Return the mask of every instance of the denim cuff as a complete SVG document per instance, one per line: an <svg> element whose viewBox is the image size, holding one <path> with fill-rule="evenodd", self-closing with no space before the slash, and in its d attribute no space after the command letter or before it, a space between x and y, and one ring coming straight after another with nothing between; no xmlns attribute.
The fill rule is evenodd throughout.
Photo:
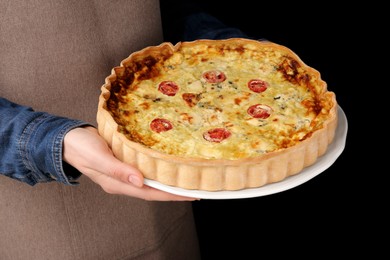
<svg viewBox="0 0 390 260"><path fill-rule="evenodd" d="M63 148L63 141L66 134L71 130L77 127L89 125L88 123L79 120L75 120L51 115L46 113L43 113L28 124L24 130L20 138L19 155L20 153L22 161L29 173L25 177L29 177L28 183L32 185L37 183L55 181L69 185L74 185L78 184L77 180L81 174L71 166L65 163L62 158ZM66 169L67 173L63 170Z"/></svg>
<svg viewBox="0 0 390 260"><path fill-rule="evenodd" d="M77 185L76 180L80 177L81 173L71 166L64 162L62 158L63 148L63 140L66 134L73 128L92 125L80 120L76 120L58 116L43 112L36 112L30 107L17 104L0 97L0 174L28 184L32 186L38 183L55 181L69 185Z"/></svg>

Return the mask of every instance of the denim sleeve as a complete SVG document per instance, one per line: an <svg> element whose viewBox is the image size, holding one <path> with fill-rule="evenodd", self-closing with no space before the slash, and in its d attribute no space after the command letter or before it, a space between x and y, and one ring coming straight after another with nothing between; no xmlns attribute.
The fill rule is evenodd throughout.
<svg viewBox="0 0 390 260"><path fill-rule="evenodd" d="M226 26L226 25L215 17L207 13L203 12L197 12L184 17L184 27L183 40L187 41L191 41L199 39L216 39L239 38L250 38L248 35L238 28Z"/></svg>
<svg viewBox="0 0 390 260"><path fill-rule="evenodd" d="M74 185L78 184L77 180L81 173L74 175L65 173L64 168L74 168L62 161L63 140L66 133L72 129L80 126L89 125L88 123L81 121L58 116L43 112L36 112L32 108L16 104L6 99L0 97L0 174L1 174L28 184L32 186L39 183L55 181L69 185Z"/></svg>

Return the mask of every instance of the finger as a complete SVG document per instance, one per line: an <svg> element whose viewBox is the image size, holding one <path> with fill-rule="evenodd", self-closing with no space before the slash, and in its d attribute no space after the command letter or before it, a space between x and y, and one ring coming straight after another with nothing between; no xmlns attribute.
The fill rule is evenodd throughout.
<svg viewBox="0 0 390 260"><path fill-rule="evenodd" d="M95 153L93 157L94 162L90 162L93 168L92 169L96 171L109 176L113 178L121 181L125 183L130 183L138 187L142 187L144 177L140 170L133 166L129 164L123 162L115 157L113 153L106 143L102 143L102 147L96 147Z"/></svg>
<svg viewBox="0 0 390 260"><path fill-rule="evenodd" d="M105 192L112 194L117 194L130 196L145 200L152 201L191 201L198 200L198 198L195 198L177 195L162 191L145 185L141 188L133 185L127 184L115 179L111 178L106 175L101 175L93 180L102 187Z"/></svg>
<svg viewBox="0 0 390 260"><path fill-rule="evenodd" d="M104 173L113 178L121 181L125 183L130 183L138 187L142 187L143 185L144 178L142 173L136 168L130 165L125 163L114 157L113 158L112 156L110 160L106 160L105 165L105 171Z"/></svg>

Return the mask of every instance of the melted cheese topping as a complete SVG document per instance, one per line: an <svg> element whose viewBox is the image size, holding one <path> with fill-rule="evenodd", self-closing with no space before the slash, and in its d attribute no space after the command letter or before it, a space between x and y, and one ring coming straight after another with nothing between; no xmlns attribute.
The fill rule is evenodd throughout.
<svg viewBox="0 0 390 260"><path fill-rule="evenodd" d="M315 91L315 79L310 77L302 66L284 52L270 48L259 49L256 45L248 44L237 46L220 45L216 46L205 43L196 45L183 45L172 55L159 60L146 68L150 71L152 65L154 73L145 77L145 66L134 71L134 80L120 91L115 91L115 109L110 111L118 123L122 132L131 140L165 153L188 157L214 159L236 159L252 157L293 146L308 137L317 129L321 127L321 120L317 120L319 114L324 114L324 108L320 106ZM219 142L212 142L204 137L204 133L214 128L221 128L229 131L231 136ZM265 118L252 117L248 112L249 107L257 104L268 106L271 110L269 117ZM150 125L155 118L167 119L172 125L172 129L160 132L153 131ZM223 82L209 83L202 75L209 71L220 71L227 77ZM164 81L173 82L179 87L174 95L168 95L159 90L159 84ZM267 83L266 91L258 93L248 88L248 81L258 79ZM192 96L190 100L184 100L183 94Z"/></svg>

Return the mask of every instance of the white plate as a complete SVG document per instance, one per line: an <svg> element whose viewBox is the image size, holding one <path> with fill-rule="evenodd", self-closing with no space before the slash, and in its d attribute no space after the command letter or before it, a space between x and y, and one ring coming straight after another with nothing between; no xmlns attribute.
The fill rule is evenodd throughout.
<svg viewBox="0 0 390 260"><path fill-rule="evenodd" d="M235 191L213 191L189 190L166 185L150 179L145 179L145 184L152 187L174 194L205 199L235 199L257 197L273 194L287 190L306 182L324 171L332 165L343 151L345 147L348 125L346 115L339 105L338 109L339 121L334 140L329 146L327 152L322 156L318 158L315 164L303 169L299 174L291 176L280 182L270 184L257 188L252 188Z"/></svg>

